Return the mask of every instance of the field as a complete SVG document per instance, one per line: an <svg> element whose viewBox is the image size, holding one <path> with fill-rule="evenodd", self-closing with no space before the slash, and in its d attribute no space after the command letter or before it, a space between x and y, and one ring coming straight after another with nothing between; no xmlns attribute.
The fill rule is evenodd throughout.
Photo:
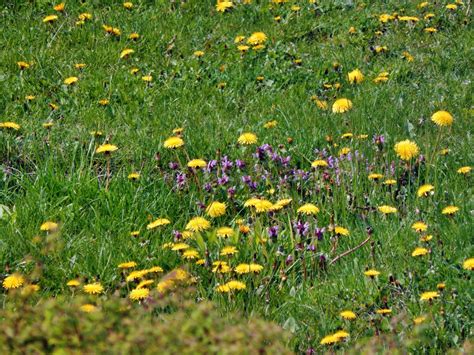
<svg viewBox="0 0 474 355"><path fill-rule="evenodd" d="M0 286L0 349L4 353L138 352L153 353L319 353L328 352L431 353L473 351L472 272L474 268L472 174L472 53L471 1L360 1L356 0L284 1L136 0L131 3L102 0L56 2L52 1L2 1L0 68Z"/></svg>

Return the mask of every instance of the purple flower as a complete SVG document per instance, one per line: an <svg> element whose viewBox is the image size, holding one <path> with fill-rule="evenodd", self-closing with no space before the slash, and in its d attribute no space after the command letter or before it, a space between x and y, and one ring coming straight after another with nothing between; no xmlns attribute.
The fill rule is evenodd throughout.
<svg viewBox="0 0 474 355"><path fill-rule="evenodd" d="M239 159L237 159L235 163L237 168L240 169L240 170L245 168L245 162Z"/></svg>
<svg viewBox="0 0 474 355"><path fill-rule="evenodd" d="M210 173L217 165L217 161L215 160L210 160L207 164L207 165L205 169L206 172Z"/></svg>
<svg viewBox="0 0 474 355"><path fill-rule="evenodd" d="M318 240L322 240L323 235L325 231L325 227L321 228L316 227L315 232L315 236L316 236Z"/></svg>
<svg viewBox="0 0 474 355"><path fill-rule="evenodd" d="M228 176L224 174L223 176L217 179L218 186L219 185L221 186L227 184L229 182L229 178Z"/></svg>
<svg viewBox="0 0 474 355"><path fill-rule="evenodd" d="M174 239L177 240L181 240L182 238L182 236L181 232L177 231L178 230L173 230Z"/></svg>
<svg viewBox="0 0 474 355"><path fill-rule="evenodd" d="M230 160L229 160L227 156L224 156L221 160L221 166L224 172L232 168L233 164L234 163Z"/></svg>
<svg viewBox="0 0 474 355"><path fill-rule="evenodd" d="M172 170L174 170L178 169L179 166L178 163L174 162L170 162L169 164L169 168Z"/></svg>
<svg viewBox="0 0 474 355"><path fill-rule="evenodd" d="M206 183L204 186L204 190L207 192L211 192L212 191L212 187L211 183Z"/></svg>
<svg viewBox="0 0 474 355"><path fill-rule="evenodd" d="M293 257L290 253L287 257L285 262L287 266L291 264L293 261Z"/></svg>
<svg viewBox="0 0 474 355"><path fill-rule="evenodd" d="M232 199L234 196L236 191L235 187L231 187L227 189L227 195L229 199Z"/></svg>
<svg viewBox="0 0 474 355"><path fill-rule="evenodd" d="M279 227L279 226L275 225L277 226L272 226L268 228L268 234L271 239L276 239L278 235Z"/></svg>
<svg viewBox="0 0 474 355"><path fill-rule="evenodd" d="M297 231L300 236L306 236L309 231L309 223L307 222L303 223L302 221L296 221L298 222L294 223L294 227Z"/></svg>
<svg viewBox="0 0 474 355"><path fill-rule="evenodd" d="M177 186L179 189L183 188L186 183L187 179L186 173L178 172L176 176L176 182Z"/></svg>

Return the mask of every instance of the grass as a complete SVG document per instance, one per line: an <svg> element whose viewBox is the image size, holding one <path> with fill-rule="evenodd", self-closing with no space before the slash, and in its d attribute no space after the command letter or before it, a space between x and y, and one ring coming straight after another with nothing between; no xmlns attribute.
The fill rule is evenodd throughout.
<svg viewBox="0 0 474 355"><path fill-rule="evenodd" d="M68 279L99 280L110 294L122 283L117 264L134 259L141 268L159 265L168 272L184 264L197 279L197 298L212 299L223 313L236 309L247 317L258 316L275 321L294 334L288 346L295 351L322 350L321 338L343 327L351 333L351 339L339 347L350 348L375 335L396 333L397 345L416 351L438 351L460 347L472 334L470 271L462 269L463 262L472 256L472 177L456 173L458 168L472 164L471 143L472 97L470 5L466 3L455 10L446 9L444 0L420 9L414 1L319 1L316 5L300 0L300 11L291 10L291 4L269 5L268 1L239 4L229 13L216 13L214 1L136 1L130 11L116 1L67 2L65 10L53 24L42 23L42 18L55 12L50 1L9 2L3 8L0 61L0 105L2 120L21 124L20 130L0 130L1 171L0 188L0 263L3 277L15 271L27 275L35 269L30 257L42 264L42 276L32 280L40 285L39 299L68 293ZM212 221L212 228L188 243L211 261L219 259L219 249L233 243L240 252L229 260L230 265L253 261L265 267L257 276L233 276L247 283L247 289L228 297L215 291L215 286L231 276L212 274L210 267L198 266L162 245L173 240L173 229L182 231L193 216L206 214L201 206L216 200L227 202L227 214ZM197 172L198 185L187 168L188 182L182 190L175 187L176 172L169 168L169 163L190 158L219 159L225 155L248 163L243 172L232 167L226 187L216 186L217 172ZM290 166L254 159L255 146L243 147L236 142L242 132L255 132L259 145L269 143L280 156L291 156ZM310 169L322 148L335 158L342 146L358 152L362 158L341 159L339 168L327 169L328 179ZM274 201L287 196L294 200L289 207L273 215L257 214L242 205L254 195ZM267 36L266 49L240 54L233 39L238 35L248 36L262 30ZM397 158L393 145L406 138L416 142L424 159L414 158L409 165ZM49 249L43 233L38 243L39 226L48 219L61 224L56 247ZM250 233L226 240L215 237L215 227L229 225L238 230L238 218L250 227ZM120 148L112 154L110 187L105 190L106 158L94 152L105 140ZM184 148L173 151L162 146L175 127L183 127ZM429 118L438 110L447 110L455 117L452 127L437 127ZM419 219L427 223L434 239L424 244L410 226ZM440 282L446 283L441 299L429 304L418 301L422 292L434 290ZM372 230L372 242L328 266L323 264L366 239L368 227ZM343 96L353 101L353 109L341 115L330 112L332 103ZM417 23L378 20L381 13L419 16ZM308 201L322 209L316 218L298 215L296 209ZM397 180L392 188L366 178L371 171ZM145 226L159 216L171 219L171 225L149 232ZM349 85L346 74L358 68L366 75L363 84ZM434 184L434 196L417 198L417 188L426 183ZM294 224L298 220L310 222L310 236L299 236ZM328 231L333 224L348 228L350 236L337 238ZM338 313L349 308L359 315L355 322L342 322ZM376 210L379 205L396 206L398 214L384 216ZM423 313L429 318L420 332L411 320ZM415 258L410 255L418 245L431 250L428 256ZM376 268L382 274L373 281L362 274L366 268ZM259 185L252 191L241 180L242 175L250 175ZM279 238L265 242L271 225L279 225ZM101 26L105 24L121 29L121 36L108 35ZM460 207L452 218L440 214L447 205ZM372 81L383 71L389 72L388 81L377 85ZM327 228L321 241L313 237L315 226ZM79 14L88 12L94 17L77 27ZM328 101L329 110L321 110L311 98ZM375 313L379 308L391 308L392 314L386 318ZM126 59L118 58L125 47L136 51ZM132 182L127 177L132 171L140 171L140 181ZM371 138L382 134L386 142L378 147ZM308 171L310 179L299 179L296 168ZM73 75L80 79L70 87L62 82ZM235 185L236 196L229 200L226 189ZM263 124L274 119L278 127L266 130ZM32 63L28 69L19 70L17 61ZM388 52L375 53L375 46L388 46ZM138 41L127 39L132 31L140 34ZM212 192L204 192L204 183L213 183ZM141 80L144 74L154 77L150 84ZM413 62L403 58L403 51L412 54ZM205 51L202 59L192 55L197 50ZM434 34L424 32L426 26L438 29ZM355 135L350 139L340 138L347 131ZM423 18L429 11L435 14L431 21ZM42 127L43 122L55 123L49 130ZM141 231L139 238L129 236L135 229ZM86 63L85 69L75 69L76 63ZM102 131L103 136L91 136L90 131ZM340 89L323 87L340 82ZM109 99L109 105L99 105L100 99ZM450 148L447 155L438 154L442 148ZM316 251L305 251L307 245L314 245ZM279 179L291 176L284 185Z"/></svg>

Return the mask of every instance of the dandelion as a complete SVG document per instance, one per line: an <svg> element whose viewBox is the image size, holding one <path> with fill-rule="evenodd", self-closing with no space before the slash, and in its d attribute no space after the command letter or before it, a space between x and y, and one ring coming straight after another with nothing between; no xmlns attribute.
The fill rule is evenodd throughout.
<svg viewBox="0 0 474 355"><path fill-rule="evenodd" d="M255 134L251 133L243 133L238 139L238 143L242 145L252 145L257 143L257 137Z"/></svg>
<svg viewBox="0 0 474 355"><path fill-rule="evenodd" d="M369 277L372 278L376 277L376 276L380 275L380 272L374 269L370 269L366 271L365 270L364 275Z"/></svg>
<svg viewBox="0 0 474 355"><path fill-rule="evenodd" d="M13 122L0 122L0 128L12 129L18 131L21 127L20 125Z"/></svg>
<svg viewBox="0 0 474 355"><path fill-rule="evenodd" d="M178 243L174 244L171 248L172 251L180 251L186 249L188 249L190 246L188 244L184 243Z"/></svg>
<svg viewBox="0 0 474 355"><path fill-rule="evenodd" d="M214 261L213 264L212 272L215 273L227 273L231 272L231 269L227 263L228 262L222 261Z"/></svg>
<svg viewBox="0 0 474 355"><path fill-rule="evenodd" d="M314 205L315 204L308 203L306 204L305 204L299 208L298 208L297 212L302 214L309 215L314 215L320 212L319 208Z"/></svg>
<svg viewBox="0 0 474 355"><path fill-rule="evenodd" d="M442 291L443 290L446 288L446 284L444 283L438 283L436 287L437 287L437 289Z"/></svg>
<svg viewBox="0 0 474 355"><path fill-rule="evenodd" d="M136 51L132 50L134 49L124 49L120 54L120 58L122 59L127 58Z"/></svg>
<svg viewBox="0 0 474 355"><path fill-rule="evenodd" d="M20 70L28 69L30 66L30 64L26 62L22 61L18 61L17 64Z"/></svg>
<svg viewBox="0 0 474 355"><path fill-rule="evenodd" d="M182 255L184 259L188 260L193 259L195 259L199 257L199 254L197 250L191 249L187 249L189 250L185 250Z"/></svg>
<svg viewBox="0 0 474 355"><path fill-rule="evenodd" d="M57 223L50 221L46 221L40 226L40 230L52 233L56 231L57 231L58 227L59 227Z"/></svg>
<svg viewBox="0 0 474 355"><path fill-rule="evenodd" d="M74 288L80 286L80 281L76 279L71 279L73 280L69 280L66 285L69 287L73 287Z"/></svg>
<svg viewBox="0 0 474 355"><path fill-rule="evenodd" d="M100 145L96 150L96 153L100 154L102 153L107 155L119 149L118 148L118 147L114 145L110 144L102 144L104 145Z"/></svg>
<svg viewBox="0 0 474 355"><path fill-rule="evenodd" d="M470 173L472 169L470 166L464 166L460 168L457 171L458 174L466 175Z"/></svg>
<svg viewBox="0 0 474 355"><path fill-rule="evenodd" d="M427 224L421 221L417 221L419 222L416 222L410 227L417 232L423 232L427 230L428 226Z"/></svg>
<svg viewBox="0 0 474 355"><path fill-rule="evenodd" d="M226 246L220 251L220 255L223 256L233 255L239 252L235 246Z"/></svg>
<svg viewBox="0 0 474 355"><path fill-rule="evenodd" d="M266 42L267 38L267 36L262 32L255 32L247 39L247 43L253 46L260 45Z"/></svg>
<svg viewBox="0 0 474 355"><path fill-rule="evenodd" d="M434 194L434 186L430 184L427 184L423 185L418 189L417 194L418 197L426 197L426 196Z"/></svg>
<svg viewBox="0 0 474 355"><path fill-rule="evenodd" d="M369 174L368 178L369 180L373 180L375 181L379 180L383 178L383 175L378 173L373 173Z"/></svg>
<svg viewBox="0 0 474 355"><path fill-rule="evenodd" d="M56 15L49 15L44 18L43 19L43 23L51 23L56 21L57 19L58 21L58 16Z"/></svg>
<svg viewBox="0 0 474 355"><path fill-rule="evenodd" d="M340 312L340 316L344 319L349 320L353 320L357 317L355 313L349 310L348 310Z"/></svg>
<svg viewBox="0 0 474 355"><path fill-rule="evenodd" d="M445 111L437 111L432 115L431 119L436 125L441 126L448 126L452 125L454 119L452 115L449 112Z"/></svg>
<svg viewBox="0 0 474 355"><path fill-rule="evenodd" d="M269 121L264 124L264 128L267 128L268 129L276 127L278 124L279 123L275 120L271 120L273 121Z"/></svg>
<svg viewBox="0 0 474 355"><path fill-rule="evenodd" d="M443 207L442 214L445 215L451 216L453 215L459 211L459 208L451 205L444 208Z"/></svg>
<svg viewBox="0 0 474 355"><path fill-rule="evenodd" d="M381 205L383 206L379 206L378 209L380 212L384 214L384 215L397 213L397 209L394 207L386 205Z"/></svg>
<svg viewBox="0 0 474 355"><path fill-rule="evenodd" d="M129 298L133 301L139 301L148 298L150 294L150 291L146 288L136 288L129 293Z"/></svg>
<svg viewBox="0 0 474 355"><path fill-rule="evenodd" d="M421 256L423 256L429 253L428 249L421 247L417 247L412 253L411 255L414 257Z"/></svg>
<svg viewBox="0 0 474 355"><path fill-rule="evenodd" d="M234 6L232 2L230 1L220 1L218 0L216 6L216 10L223 13L230 10Z"/></svg>
<svg viewBox="0 0 474 355"><path fill-rule="evenodd" d="M232 228L228 227L222 227L217 229L216 234L218 237L222 237L225 238L230 237L234 234L234 230Z"/></svg>
<svg viewBox="0 0 474 355"><path fill-rule="evenodd" d="M124 2L123 5L124 8L129 10L133 8L133 3L131 2Z"/></svg>
<svg viewBox="0 0 474 355"><path fill-rule="evenodd" d="M159 218L154 221L150 223L147 225L147 229L150 230L154 229L158 227L167 225L171 223L169 219L163 218Z"/></svg>
<svg viewBox="0 0 474 355"><path fill-rule="evenodd" d="M333 335L328 335L324 337L323 337L321 341L320 342L321 345L331 345L337 343L342 339Z"/></svg>
<svg viewBox="0 0 474 355"><path fill-rule="evenodd" d="M433 239L433 236L431 235L427 235L423 236L419 239L423 242L428 242Z"/></svg>
<svg viewBox="0 0 474 355"><path fill-rule="evenodd" d="M129 180L136 181L140 179L140 174L136 172L133 172L129 174L128 177Z"/></svg>
<svg viewBox="0 0 474 355"><path fill-rule="evenodd" d="M164 145L165 148L172 149L178 148L183 146L184 144L184 142L182 138L175 136L174 136L165 140Z"/></svg>
<svg viewBox="0 0 474 355"><path fill-rule="evenodd" d="M350 234L348 229L345 228L340 226L335 226L334 231L334 233L338 236L348 236Z"/></svg>
<svg viewBox="0 0 474 355"><path fill-rule="evenodd" d="M329 166L328 165L327 161L323 160L316 160L312 162L311 166L315 168L323 167L322 168Z"/></svg>
<svg viewBox="0 0 474 355"><path fill-rule="evenodd" d="M64 3L60 3L54 6L53 8L54 10L59 12L63 12L65 8L65 3L63 2Z"/></svg>
<svg viewBox="0 0 474 355"><path fill-rule="evenodd" d="M472 271L473 269L474 271L474 258L468 258L470 259L466 259L463 263L463 269Z"/></svg>
<svg viewBox="0 0 474 355"><path fill-rule="evenodd" d="M414 318L413 321L415 325L418 325L422 323L426 320L426 316L421 316Z"/></svg>
<svg viewBox="0 0 474 355"><path fill-rule="evenodd" d="M422 301L430 301L434 300L434 299L439 297L441 295L436 291L429 291L421 294L420 299Z"/></svg>
<svg viewBox="0 0 474 355"><path fill-rule="evenodd" d="M6 277L3 282L2 284L4 288L8 290L11 289L16 289L22 286L25 282L25 280L23 276L19 274L13 274L11 275Z"/></svg>
<svg viewBox="0 0 474 355"><path fill-rule="evenodd" d="M64 84L68 85L72 85L76 83L79 80L78 77L72 76L73 77L69 77L64 80Z"/></svg>
<svg viewBox="0 0 474 355"><path fill-rule="evenodd" d="M207 164L203 159L194 159L190 161L189 161L187 165L190 168L196 169L197 168L205 168Z"/></svg>
<svg viewBox="0 0 474 355"><path fill-rule="evenodd" d="M211 217L212 218L216 218L224 215L226 211L226 205L227 204L216 201L214 201L207 207L206 211L207 215Z"/></svg>
<svg viewBox="0 0 474 355"><path fill-rule="evenodd" d="M348 81L352 84L357 84L361 83L364 79L364 75L362 73L359 69L356 69L348 73Z"/></svg>
<svg viewBox="0 0 474 355"><path fill-rule="evenodd" d="M144 77L143 75L141 79L144 81L149 83L152 82L153 78L151 75L145 75Z"/></svg>
<svg viewBox="0 0 474 355"><path fill-rule="evenodd" d="M85 293L94 295L101 294L104 290L103 286L99 283L90 283L92 284L87 284L83 286L83 290Z"/></svg>
<svg viewBox="0 0 474 355"><path fill-rule="evenodd" d="M391 314L392 312L392 310L391 309L383 308L384 309L380 309L376 310L376 313L382 315Z"/></svg>
<svg viewBox="0 0 474 355"><path fill-rule="evenodd" d="M186 230L190 230L193 232L198 232L206 230L210 228L210 222L205 219L206 218L200 217L195 217L189 221L186 226Z"/></svg>
<svg viewBox="0 0 474 355"><path fill-rule="evenodd" d="M353 105L351 100L344 98L342 98L337 100L333 103L332 110L333 113L343 113L348 111L352 109Z"/></svg>
<svg viewBox="0 0 474 355"><path fill-rule="evenodd" d="M388 179L384 181L383 184L387 186L395 185L397 182L396 180L392 179Z"/></svg>
<svg viewBox="0 0 474 355"><path fill-rule="evenodd" d="M203 52L205 51L196 51L192 54L196 57L199 58L203 57L205 53Z"/></svg>
<svg viewBox="0 0 474 355"><path fill-rule="evenodd" d="M154 280L144 280L140 282L136 287L136 289L146 288L147 287L153 284L154 282Z"/></svg>
<svg viewBox="0 0 474 355"><path fill-rule="evenodd" d="M98 309L95 305L91 304L84 304L79 307L80 310L85 313L92 313L97 311Z"/></svg>
<svg viewBox="0 0 474 355"><path fill-rule="evenodd" d="M133 268L137 266L137 263L133 261L129 261L131 262L127 262L119 264L118 267L120 269L126 269Z"/></svg>
<svg viewBox="0 0 474 355"><path fill-rule="evenodd" d="M416 143L413 142L409 140L406 140L399 142L395 145L394 149L397 154L397 156L406 161L410 160L415 157L419 154L419 149Z"/></svg>

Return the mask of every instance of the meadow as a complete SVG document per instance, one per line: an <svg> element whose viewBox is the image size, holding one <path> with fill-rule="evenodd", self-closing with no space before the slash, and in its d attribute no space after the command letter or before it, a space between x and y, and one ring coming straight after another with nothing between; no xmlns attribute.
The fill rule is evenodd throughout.
<svg viewBox="0 0 474 355"><path fill-rule="evenodd" d="M472 352L474 241L472 182L472 11L470 1L247 0L235 1L198 0L58 1L2 1L1 15L0 90L0 348L4 353L179 353L411 353Z"/></svg>

